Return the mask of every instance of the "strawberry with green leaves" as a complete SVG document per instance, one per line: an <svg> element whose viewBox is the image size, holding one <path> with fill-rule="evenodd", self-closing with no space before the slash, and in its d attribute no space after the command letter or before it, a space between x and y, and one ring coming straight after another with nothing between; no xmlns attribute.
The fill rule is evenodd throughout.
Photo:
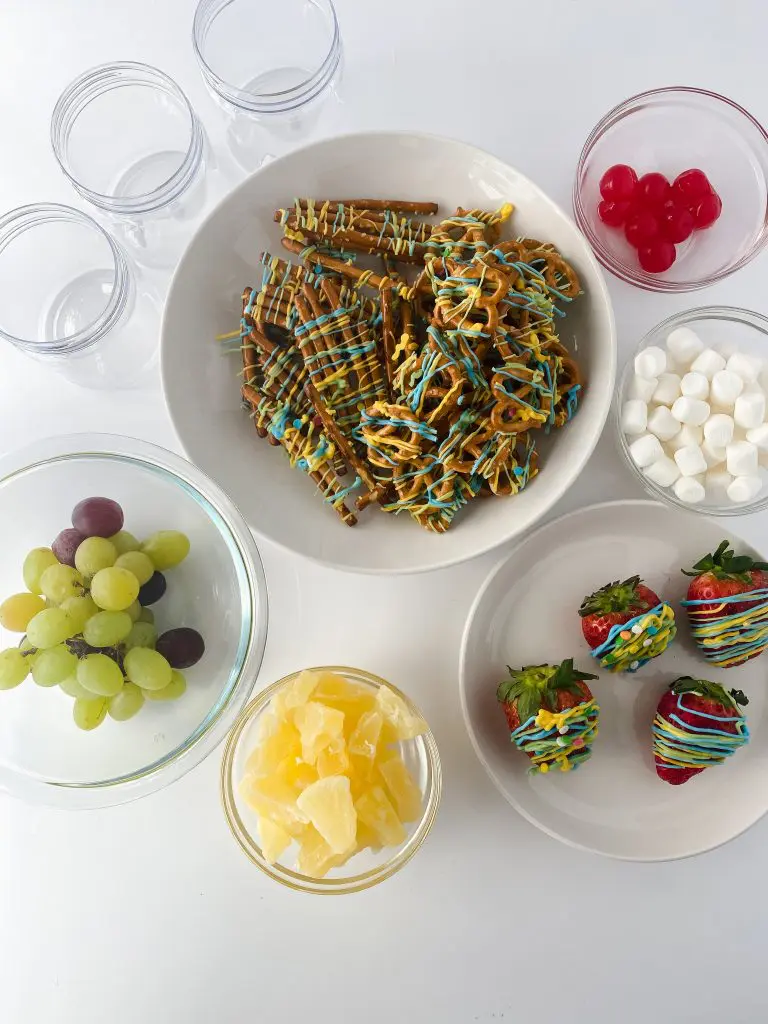
<svg viewBox="0 0 768 1024"><path fill-rule="evenodd" d="M674 610L665 602L636 575L623 581L616 581L606 585L584 599L579 609L583 634L594 656L602 667L612 672L633 672L663 652L676 636Z"/></svg>
<svg viewBox="0 0 768 1024"><path fill-rule="evenodd" d="M498 686L497 695L511 732L511 741L532 760L532 771L544 773L556 768L564 772L577 767L591 756L591 745L597 733L599 710L587 682L598 677L574 668L573 659L567 659L559 665L532 665L517 669L508 668L509 677Z"/></svg>
<svg viewBox="0 0 768 1024"><path fill-rule="evenodd" d="M691 577L686 600L681 603L687 610L692 635L704 657L721 668L735 667L761 654L768 645L768 563L757 561L746 555L736 555L725 539L713 553L706 555L684 574Z"/></svg>
<svg viewBox="0 0 768 1024"><path fill-rule="evenodd" d="M748 705L748 698L739 690L726 691L722 685L707 680L681 677L672 683L659 702L652 728L654 756L656 771L660 779L673 785L683 784L706 769L721 764L749 741L749 732L742 706Z"/></svg>

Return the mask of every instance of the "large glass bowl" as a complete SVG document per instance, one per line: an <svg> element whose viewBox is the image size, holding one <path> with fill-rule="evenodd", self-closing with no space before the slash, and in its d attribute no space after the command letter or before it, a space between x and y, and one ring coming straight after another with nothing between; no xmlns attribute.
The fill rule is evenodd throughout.
<svg viewBox="0 0 768 1024"><path fill-rule="evenodd" d="M160 529L178 529L190 536L191 552L181 565L167 573L167 593L152 607L160 630L182 625L194 627L205 637L206 651L200 663L185 672L188 690L179 700L167 703L146 702L136 717L126 722L105 721L93 732L82 732L72 721L72 700L57 687L41 689L29 676L19 687L0 693L0 788L17 797L67 808L99 807L128 801L162 789L198 764L223 738L251 694L261 663L267 632L267 596L265 578L256 545L240 513L224 493L193 466L162 448L120 436L90 434L46 439L0 460L0 599L23 590L22 561L33 547L49 546L60 530L70 525L71 510L80 499L98 494L116 499L125 511L125 528L140 538ZM0 629L0 649L17 645L20 635Z"/></svg>
<svg viewBox="0 0 768 1024"><path fill-rule="evenodd" d="M299 674L293 673L272 684L247 706L233 728L225 747L221 770L221 794L227 821L238 844L251 861L270 877L294 890L327 895L350 893L366 889L388 878L405 865L422 846L436 818L442 787L442 775L437 745L430 730L415 739L398 743L399 753L422 791L422 814L419 820L407 825L407 838L400 847L385 847L376 853L368 849L361 851L341 867L332 869L323 879L310 877L293 870L294 846L290 847L277 863L271 864L265 858L258 840L257 828L259 816L246 802L239 791L240 782L246 773L246 763L255 746L260 718L268 710L271 699L287 683ZM413 714L421 714L408 697L390 683L366 671L348 667L324 666L309 671L334 673L375 692L382 686L387 686L404 700Z"/></svg>

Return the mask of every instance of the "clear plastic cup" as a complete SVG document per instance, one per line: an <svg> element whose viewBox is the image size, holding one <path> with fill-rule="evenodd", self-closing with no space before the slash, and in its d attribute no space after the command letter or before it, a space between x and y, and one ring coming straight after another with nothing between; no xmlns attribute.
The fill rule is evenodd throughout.
<svg viewBox="0 0 768 1024"><path fill-rule="evenodd" d="M138 262L153 267L166 267L175 264L205 203L207 146L204 130L184 93L172 79L158 69L139 63L125 62L95 67L74 80L58 99L51 118L51 144L61 168L81 197L105 213L132 250Z"/></svg>
<svg viewBox="0 0 768 1024"><path fill-rule="evenodd" d="M55 368L73 382L87 387L122 388L145 384L158 350L159 304L152 290L143 282L122 247L96 221L78 210L58 204L38 204L18 208L0 217L0 339Z"/></svg>
<svg viewBox="0 0 768 1024"><path fill-rule="evenodd" d="M279 155L304 142L316 126L324 104L341 79L344 52L333 0L280 0L279 4L262 0L199 0L193 23L193 43L202 76L215 102L224 110L228 118L228 143L239 164L249 171L256 168L268 158Z"/></svg>

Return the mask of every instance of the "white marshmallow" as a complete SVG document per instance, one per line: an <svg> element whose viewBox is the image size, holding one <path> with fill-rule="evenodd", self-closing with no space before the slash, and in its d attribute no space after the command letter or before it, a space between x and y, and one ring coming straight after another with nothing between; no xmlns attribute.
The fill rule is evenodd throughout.
<svg viewBox="0 0 768 1024"><path fill-rule="evenodd" d="M682 476L688 477L692 477L705 472L707 468L707 463L701 448L697 446L692 445L678 449L674 455L674 459L679 469Z"/></svg>
<svg viewBox="0 0 768 1024"><path fill-rule="evenodd" d="M734 478L722 467L710 469L706 473L704 483L707 497L715 500L722 501L726 494L728 488Z"/></svg>
<svg viewBox="0 0 768 1024"><path fill-rule="evenodd" d="M764 453L768 452L768 423L764 423L759 426L750 429L746 431L746 440L754 444L760 453Z"/></svg>
<svg viewBox="0 0 768 1024"><path fill-rule="evenodd" d="M635 371L637 375L647 378L656 378L666 370L667 362L666 352L658 346L649 346L636 355L634 362Z"/></svg>
<svg viewBox="0 0 768 1024"><path fill-rule="evenodd" d="M704 401L684 396L675 401L672 407L672 415L681 423L701 426L708 418L710 414L710 407L708 403Z"/></svg>
<svg viewBox="0 0 768 1024"><path fill-rule="evenodd" d="M649 432L657 437L662 441L669 441L680 432L680 423L666 406L662 405L652 408L647 417L646 427Z"/></svg>
<svg viewBox="0 0 768 1024"><path fill-rule="evenodd" d="M703 432L701 427L688 424L684 424L680 429L678 433L667 443L667 449L672 453L680 448L692 445L701 445L703 440Z"/></svg>
<svg viewBox="0 0 768 1024"><path fill-rule="evenodd" d="M656 378L645 378L634 374L630 382L628 390L628 398L631 400L640 400L646 403L650 403L656 389L658 382Z"/></svg>
<svg viewBox="0 0 768 1024"><path fill-rule="evenodd" d="M691 371L703 374L710 382L715 374L726 367L726 359L719 353L713 349L707 348L702 351L691 364Z"/></svg>
<svg viewBox="0 0 768 1024"><path fill-rule="evenodd" d="M700 449L703 453L708 469L719 465L725 462L726 456L726 447L715 445L705 439Z"/></svg>
<svg viewBox="0 0 768 1024"><path fill-rule="evenodd" d="M675 461L667 456L663 456L645 469L644 473L648 478L661 487L669 487L680 477L680 471Z"/></svg>
<svg viewBox="0 0 768 1024"><path fill-rule="evenodd" d="M746 429L756 428L762 424L765 417L766 405L765 393L756 392L741 395L736 399L734 407L734 420L737 425Z"/></svg>
<svg viewBox="0 0 768 1024"><path fill-rule="evenodd" d="M703 374L694 372L688 372L681 378L680 389L683 396L700 400L704 400L708 398L710 389L708 380Z"/></svg>
<svg viewBox="0 0 768 1024"><path fill-rule="evenodd" d="M651 434L643 434L629 445L630 456L638 467L645 468L662 457L664 453L660 442L657 437Z"/></svg>
<svg viewBox="0 0 768 1024"><path fill-rule="evenodd" d="M762 481L760 477L756 475L736 476L726 490L728 497L732 502L741 504L751 501L759 494L762 489Z"/></svg>
<svg viewBox="0 0 768 1024"><path fill-rule="evenodd" d="M711 399L714 403L723 408L731 408L736 400L743 391L744 385L742 378L726 369L718 371L712 378L711 387Z"/></svg>
<svg viewBox="0 0 768 1024"><path fill-rule="evenodd" d="M704 439L712 445L721 447L727 445L732 441L734 432L734 422L732 417L723 413L717 413L710 416L703 426Z"/></svg>
<svg viewBox="0 0 768 1024"><path fill-rule="evenodd" d="M726 446L726 462L728 471L734 476L756 476L758 472L758 451L755 445L747 441L735 441Z"/></svg>
<svg viewBox="0 0 768 1024"><path fill-rule="evenodd" d="M681 393L681 378L675 373L671 373L667 372L660 375L657 386L652 395L652 401L656 404L671 406Z"/></svg>
<svg viewBox="0 0 768 1024"><path fill-rule="evenodd" d="M737 375L746 383L752 383L756 381L762 367L762 361L757 358L741 352L736 352L728 358L726 366L727 370Z"/></svg>
<svg viewBox="0 0 768 1024"><path fill-rule="evenodd" d="M638 399L633 399L626 402L623 407L621 417L621 427L624 433L634 435L644 433L646 430L648 415L647 405L642 401Z"/></svg>
<svg viewBox="0 0 768 1024"><path fill-rule="evenodd" d="M702 483L691 477L681 476L672 487L679 500L691 504L697 504L703 501L705 497L705 489Z"/></svg>
<svg viewBox="0 0 768 1024"><path fill-rule="evenodd" d="M675 329L667 336L666 345L668 353L677 364L688 366L703 350L704 346L697 334L689 327L680 327Z"/></svg>

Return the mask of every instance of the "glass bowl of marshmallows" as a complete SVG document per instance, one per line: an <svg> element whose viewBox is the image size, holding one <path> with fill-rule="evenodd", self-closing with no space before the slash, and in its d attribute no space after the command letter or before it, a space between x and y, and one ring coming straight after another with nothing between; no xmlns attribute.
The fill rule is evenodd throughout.
<svg viewBox="0 0 768 1024"><path fill-rule="evenodd" d="M728 516L752 513L768 507L768 318L744 309L712 306L688 311L665 320L646 335L625 369L619 388L616 415L619 444L630 466L649 493L673 505L710 515Z"/></svg>

